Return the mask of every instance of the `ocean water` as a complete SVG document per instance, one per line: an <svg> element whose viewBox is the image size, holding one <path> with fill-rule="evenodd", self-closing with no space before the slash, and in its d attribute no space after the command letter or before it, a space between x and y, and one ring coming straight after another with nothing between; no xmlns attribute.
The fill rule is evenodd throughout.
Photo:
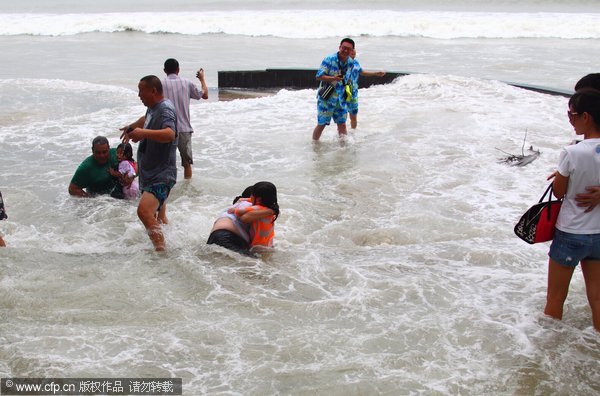
<svg viewBox="0 0 600 396"><path fill-rule="evenodd" d="M0 377L183 377L184 395L314 395L430 394L493 395L591 395L600 393L600 337L593 330L581 272L576 270L561 323L544 317L548 244L526 245L511 230L522 213L542 195L561 149L575 136L566 116L567 99L518 89L504 82L518 82L569 90L581 76L596 71L600 61L600 6L597 1L503 1L492 4L476 1L332 1L169 1L103 1L0 1L0 99L0 186L10 219L0 222L0 231L9 247L0 251ZM177 183L170 199L166 254L155 253L136 215L136 204L103 197L86 200L70 198L66 189L76 167L89 153L92 137L104 134L116 146L120 127L142 115L145 109L137 97L137 80L147 74L161 75L164 58L179 58L183 76L191 78L200 66L206 70L211 100L192 104L194 179ZM389 84L360 90L359 128L340 142L333 126L327 127L319 144L310 141L316 118L315 90L282 90L268 97L218 102L217 71L277 68L316 68L346 34L356 39L359 60L365 69L414 72ZM265 179L277 184L281 214L276 224L276 248L258 258L246 258L205 243L216 215L249 184ZM520 154L524 143L542 152L534 163L519 169L498 162L507 153Z"/></svg>

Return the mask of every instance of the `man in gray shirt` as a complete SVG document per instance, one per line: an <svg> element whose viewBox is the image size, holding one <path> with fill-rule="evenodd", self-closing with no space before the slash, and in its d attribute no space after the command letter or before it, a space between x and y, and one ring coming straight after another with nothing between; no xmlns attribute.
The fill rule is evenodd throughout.
<svg viewBox="0 0 600 396"><path fill-rule="evenodd" d="M142 102L147 108L147 114L123 129L123 141L139 142L137 157L138 163L140 188L142 192L137 212L140 219L146 228L151 241L157 251L165 250L164 236L161 229L161 223L166 224L168 221L166 215L166 201L172 188L176 182L177 175L176 160L177 140L176 116L173 104L163 96L162 84L158 77L151 75L142 78L138 84L139 96Z"/></svg>

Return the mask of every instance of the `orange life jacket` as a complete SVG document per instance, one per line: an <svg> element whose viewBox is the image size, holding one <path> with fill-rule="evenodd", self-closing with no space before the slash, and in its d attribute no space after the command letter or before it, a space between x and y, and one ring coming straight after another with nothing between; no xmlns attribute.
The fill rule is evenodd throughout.
<svg viewBox="0 0 600 396"><path fill-rule="evenodd" d="M259 245L262 246L273 247L274 229L274 215L270 215L255 221L251 223L250 232L251 239L250 244L251 247ZM259 205L254 205L250 207L243 208L244 213L254 210L264 210L269 208ZM236 208L235 215L239 216L238 210Z"/></svg>
<svg viewBox="0 0 600 396"><path fill-rule="evenodd" d="M273 224L274 215L271 215L253 222L251 225L251 238L250 247L257 246L257 245L271 247L273 246L274 230L274 222Z"/></svg>

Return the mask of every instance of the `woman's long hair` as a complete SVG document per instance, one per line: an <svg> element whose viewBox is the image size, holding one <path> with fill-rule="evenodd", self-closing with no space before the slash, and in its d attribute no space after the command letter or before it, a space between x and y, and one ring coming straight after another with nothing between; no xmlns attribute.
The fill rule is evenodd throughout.
<svg viewBox="0 0 600 396"><path fill-rule="evenodd" d="M253 196L260 199L262 205L271 209L275 212L275 216L273 222L276 220L279 214L279 207L277 201L277 190L274 184L266 181L262 181L257 183L253 186Z"/></svg>

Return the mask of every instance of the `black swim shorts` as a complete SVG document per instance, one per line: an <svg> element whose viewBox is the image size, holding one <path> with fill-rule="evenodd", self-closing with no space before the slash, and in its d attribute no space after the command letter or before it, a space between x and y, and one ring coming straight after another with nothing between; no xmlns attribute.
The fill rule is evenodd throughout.
<svg viewBox="0 0 600 396"><path fill-rule="evenodd" d="M210 235L207 241L207 244L216 244L223 247L236 252L247 255L251 254L249 250L249 245L243 238L232 232L228 230L214 230Z"/></svg>

